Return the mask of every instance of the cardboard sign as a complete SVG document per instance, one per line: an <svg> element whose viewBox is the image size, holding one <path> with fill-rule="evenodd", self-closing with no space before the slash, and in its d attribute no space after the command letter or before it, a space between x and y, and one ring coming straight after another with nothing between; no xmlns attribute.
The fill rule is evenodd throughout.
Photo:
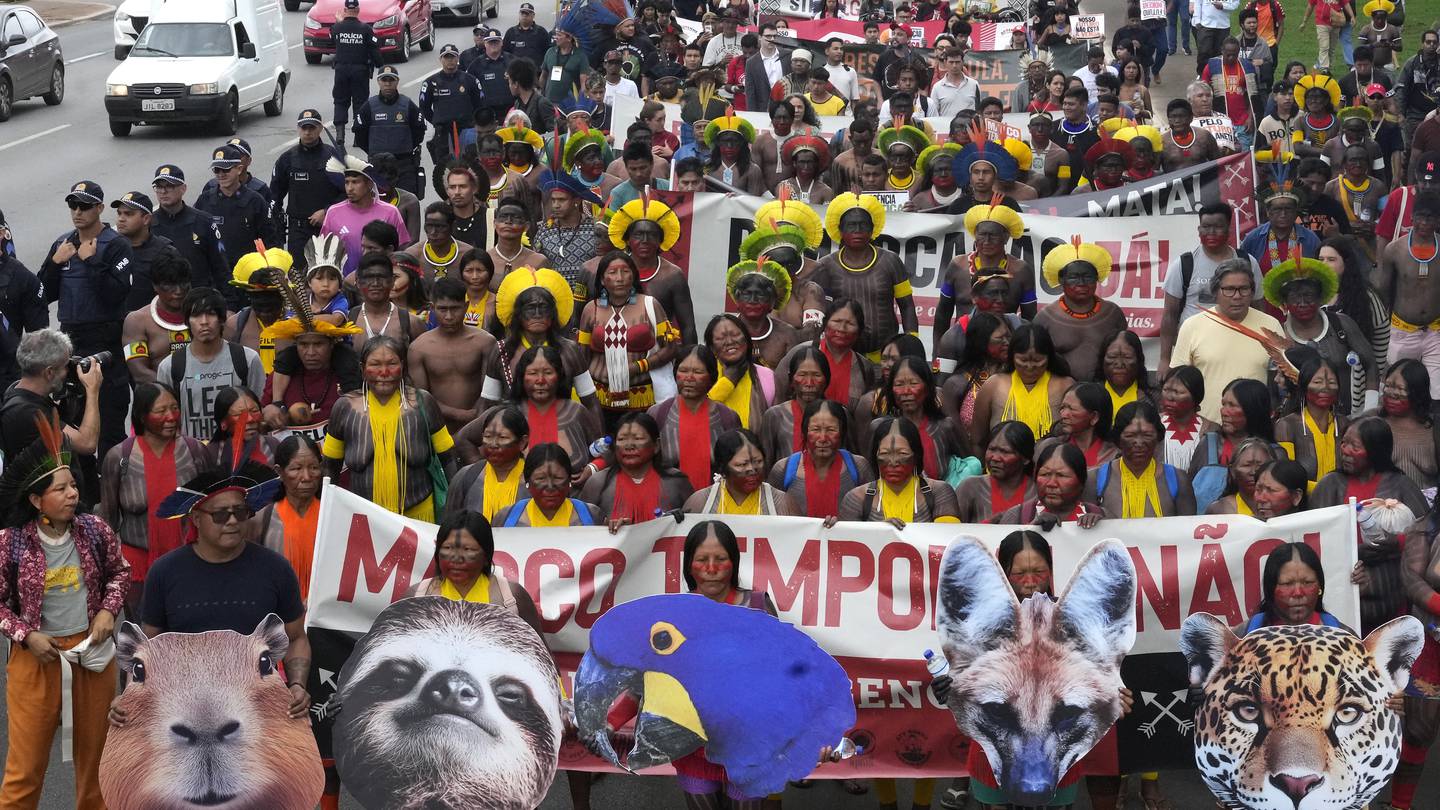
<svg viewBox="0 0 1440 810"><path fill-rule="evenodd" d="M1233 124L1227 115L1212 115L1210 116L1198 116L1194 118L1193 125L1202 127L1213 135L1219 147L1223 150L1228 148L1234 152L1237 148L1237 141Z"/></svg>
<svg viewBox="0 0 1440 810"><path fill-rule="evenodd" d="M1141 20L1162 19L1166 17L1165 0L1140 0Z"/></svg>
<svg viewBox="0 0 1440 810"><path fill-rule="evenodd" d="M1103 39L1105 35L1104 17L1103 13L1093 15L1078 15L1073 17L1074 29L1074 38L1079 39Z"/></svg>
<svg viewBox="0 0 1440 810"><path fill-rule="evenodd" d="M910 197L908 192L902 191L885 191L869 193L883 204L887 212L902 211L905 203L909 201Z"/></svg>
<svg viewBox="0 0 1440 810"><path fill-rule="evenodd" d="M984 119L988 138L997 141L1012 138L1018 140L1025 140L1023 132L1020 127L1004 121L998 122L988 118ZM1027 120L1029 115L1024 116Z"/></svg>

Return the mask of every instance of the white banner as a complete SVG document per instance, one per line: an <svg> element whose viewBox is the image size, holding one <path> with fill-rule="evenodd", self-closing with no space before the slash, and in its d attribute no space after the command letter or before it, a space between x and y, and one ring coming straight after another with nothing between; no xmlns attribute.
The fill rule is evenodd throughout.
<svg viewBox="0 0 1440 810"><path fill-rule="evenodd" d="M627 140L625 130L632 123L638 120L645 100L628 96L616 96L612 103L611 132L616 150L623 150ZM754 111L736 110L735 114L751 123L756 128L757 134L771 131L771 126L768 111ZM681 105L661 102L665 106L666 126L679 138L682 129L691 126L681 120ZM841 129L848 127L853 118L846 116L819 116L821 124L821 134L828 139Z"/></svg>
<svg viewBox="0 0 1440 810"><path fill-rule="evenodd" d="M1075 39L1103 39L1105 33L1104 14L1095 14L1091 15L1077 15L1073 17L1074 35Z"/></svg>
<svg viewBox="0 0 1440 810"><path fill-rule="evenodd" d="M1166 13L1165 8L1166 4L1165 0L1140 0L1141 20L1162 19L1166 17Z"/></svg>
<svg viewBox="0 0 1440 810"><path fill-rule="evenodd" d="M783 618L805 631L832 655L842 659L915 659L937 644L935 614L938 568L945 548L957 534L975 534L993 551L1014 526L914 524L899 532L887 523L842 522L827 530L819 519L732 516L725 519L741 540L740 583L769 593ZM1304 541L1326 561L1325 608L1351 627L1359 627L1358 593L1348 579L1356 558L1354 509L1338 505L1265 522L1235 515L1135 520L1106 520L1087 532L1070 523L1048 533L1054 556L1057 594L1080 558L1099 539L1117 537L1129 547L1139 574L1135 655L1177 651L1180 623L1193 612L1211 612L1235 626L1253 613L1261 597L1261 576L1266 556L1279 542ZM552 650L579 654L587 648L588 630L609 607L647 595L685 591L681 570L683 543L693 517L677 525L673 519L655 520L612 535L603 527L495 529L495 565L534 597ZM385 606L404 596L431 568L437 527L391 513L342 488L325 486L312 567L307 626L362 633Z"/></svg>

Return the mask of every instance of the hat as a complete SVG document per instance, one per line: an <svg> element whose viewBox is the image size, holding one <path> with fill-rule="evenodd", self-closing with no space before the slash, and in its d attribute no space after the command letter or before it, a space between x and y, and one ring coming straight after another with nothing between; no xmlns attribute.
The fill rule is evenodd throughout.
<svg viewBox="0 0 1440 810"><path fill-rule="evenodd" d="M485 41L503 40L503 36L496 28L488 28L484 36Z"/></svg>
<svg viewBox="0 0 1440 810"><path fill-rule="evenodd" d="M235 137L226 141L226 144L234 146L240 149L245 157L251 157L253 153L248 142L241 138Z"/></svg>
<svg viewBox="0 0 1440 810"><path fill-rule="evenodd" d="M1024 232L1024 225L1019 213L1002 203L1003 196L995 193L989 203L983 203L970 207L965 214L963 222L965 230L973 237L979 224L986 222L994 222L1005 228L1011 240L1018 239Z"/></svg>
<svg viewBox="0 0 1440 810"><path fill-rule="evenodd" d="M587 96L577 93L562 98L557 104L558 109L568 118L575 115L582 115L588 118L594 113L597 104Z"/></svg>
<svg viewBox="0 0 1440 810"><path fill-rule="evenodd" d="M605 204L594 191L587 187L577 178L570 174L563 172L557 173L545 168L539 178L539 185L542 193L547 194L556 190L561 190L597 206Z"/></svg>
<svg viewBox="0 0 1440 810"><path fill-rule="evenodd" d="M399 81L399 70L392 64L386 64L380 68L376 75L377 79L384 79L389 78Z"/></svg>
<svg viewBox="0 0 1440 810"><path fill-rule="evenodd" d="M1093 167L1106 157L1112 155L1120 157L1126 170L1133 164L1135 157L1133 148L1128 141L1115 137L1111 134L1102 131L1100 139L1087 150L1083 158L1086 166Z"/></svg>
<svg viewBox="0 0 1440 810"><path fill-rule="evenodd" d="M1389 0L1371 0L1363 6L1362 11L1366 17L1372 16L1376 11L1382 11L1388 14L1394 12L1396 8L1395 4Z"/></svg>
<svg viewBox="0 0 1440 810"><path fill-rule="evenodd" d="M798 60L803 61L808 64L812 62L812 55L807 49L797 48L790 53L790 61L794 61Z"/></svg>
<svg viewBox="0 0 1440 810"><path fill-rule="evenodd" d="M1064 267L1074 262L1082 262L1090 265L1096 270L1099 283L1103 283L1109 275L1111 268L1111 255L1098 245L1084 243L1079 235L1073 235L1070 241L1052 248L1043 260L1042 270L1045 281L1050 287L1060 287L1059 276Z"/></svg>
<svg viewBox="0 0 1440 810"><path fill-rule="evenodd" d="M528 2L520 3L519 12L523 13L528 12L533 14L535 12L535 8L533 4Z"/></svg>
<svg viewBox="0 0 1440 810"><path fill-rule="evenodd" d="M457 56L458 58L460 52L457 46L452 43L448 43L440 48L440 57L453 56Z"/></svg>
<svg viewBox="0 0 1440 810"><path fill-rule="evenodd" d="M180 185L185 183L185 175L183 171L179 166L172 164L166 164L159 166L156 170L155 175L152 181L152 185L169 184Z"/></svg>
<svg viewBox="0 0 1440 810"><path fill-rule="evenodd" d="M156 517L167 519L181 518L191 514L200 504L214 496L229 491L240 492L251 511L258 511L273 502L281 487L281 482L276 471L269 466L249 460L254 448L254 442L231 442L231 453L223 454L218 468L202 472L181 485L155 508ZM236 416L230 433L235 436L243 436L247 425L253 417L248 411Z"/></svg>
<svg viewBox="0 0 1440 810"><path fill-rule="evenodd" d="M758 228L782 229L786 226L793 226L799 229L803 237L806 248L815 249L821 244L824 236L824 225L818 213L807 203L789 198L789 186L781 186L779 198L765 203L756 211L755 220ZM754 258L745 254L744 242L742 240L741 257ZM763 248L756 253L763 252Z"/></svg>
<svg viewBox="0 0 1440 810"><path fill-rule="evenodd" d="M68 469L71 463L71 452L65 448L63 428L59 420L58 410L52 409L48 420L37 411L33 416L39 437L12 462L8 459L0 479L0 509L8 511L20 502L31 487L49 475L61 469Z"/></svg>
<svg viewBox="0 0 1440 810"><path fill-rule="evenodd" d="M792 289L792 280L784 267L773 261L761 259L760 261L750 260L742 260L729 268L726 275L726 290L734 299L736 289L743 278L754 275L762 277L773 284L776 292L775 310L780 310L788 303Z"/></svg>
<svg viewBox="0 0 1440 810"><path fill-rule="evenodd" d="M370 180L372 184L376 183L372 165L352 154L343 155L343 159L332 156L326 160L326 171L332 174L341 175L357 174L365 177Z"/></svg>
<svg viewBox="0 0 1440 810"><path fill-rule="evenodd" d="M515 314L515 304L519 296L528 290L537 288L546 293L556 305L556 324L568 324L573 314L574 304L574 294L570 285L557 271L548 268L534 269L527 267L517 267L505 275L496 294L495 313L502 326L509 328Z"/></svg>
<svg viewBox="0 0 1440 810"><path fill-rule="evenodd" d="M344 0L344 8L349 9L359 9L360 5L359 0Z"/></svg>
<svg viewBox="0 0 1440 810"><path fill-rule="evenodd" d="M1303 187L1295 184L1290 174L1291 163L1296 157L1294 153L1286 149L1287 144L1280 137L1271 140L1269 149L1256 151L1254 158L1257 164L1264 164L1268 166L1269 181L1258 188L1257 197L1264 206L1274 199L1288 198L1302 205Z"/></svg>
<svg viewBox="0 0 1440 810"><path fill-rule="evenodd" d="M132 191L111 202L111 209L117 209L123 206L147 214L154 214L154 202L146 195L137 191Z"/></svg>
<svg viewBox="0 0 1440 810"><path fill-rule="evenodd" d="M1419 161L1414 170L1417 181L1431 181L1440 180L1440 152L1431 151L1421 155Z"/></svg>
<svg viewBox="0 0 1440 810"><path fill-rule="evenodd" d="M898 41L908 42L913 36L913 28L907 24L891 23L890 30L892 33L891 42L897 41L894 34L902 34L903 38Z"/></svg>
<svg viewBox="0 0 1440 810"><path fill-rule="evenodd" d="M319 126L323 126L323 118L318 110L312 108L308 108L301 111L297 119L297 126L314 125Z"/></svg>
<svg viewBox="0 0 1440 810"><path fill-rule="evenodd" d="M1303 112L1305 105L1305 98L1310 90L1323 90L1329 97L1333 108L1341 104L1341 91L1337 82L1327 74L1316 74L1312 73L1301 77L1296 83L1293 92L1298 107Z"/></svg>
<svg viewBox="0 0 1440 810"><path fill-rule="evenodd" d="M1321 260L1309 258L1301 258L1288 260L1277 265L1264 275L1262 288L1265 299L1277 308L1283 308L1285 289L1291 283L1301 280L1312 280L1320 286L1320 301L1328 301L1335 296L1339 286L1338 276L1328 264Z"/></svg>
<svg viewBox="0 0 1440 810"><path fill-rule="evenodd" d="M727 108L725 115L714 119L706 126L703 139L707 148L713 148L718 137L728 132L736 133L748 143L753 144L756 138L756 129L750 122L734 114L733 108Z"/></svg>
<svg viewBox="0 0 1440 810"><path fill-rule="evenodd" d="M231 169L241 164L245 155L237 145L226 143L212 153L211 168Z"/></svg>
<svg viewBox="0 0 1440 810"><path fill-rule="evenodd" d="M614 212L609 221L608 232L611 243L617 249L625 249L627 232L632 224L642 220L647 220L658 224L662 231L660 246L661 251L669 251L680 238L680 224L678 216L665 204L657 200L650 199L647 192L640 197L630 201Z"/></svg>
<svg viewBox="0 0 1440 810"><path fill-rule="evenodd" d="M1114 138L1129 144L1133 147L1136 140L1143 139L1147 141L1154 152L1160 152L1163 145L1161 132L1155 127L1148 125L1132 125L1119 130L1114 134Z"/></svg>
<svg viewBox="0 0 1440 810"><path fill-rule="evenodd" d="M927 147L920 153L915 165L915 170L923 175L929 167L932 161L938 158L943 158L951 161L952 167L954 157L959 154L962 149L960 144L952 142L947 142L943 144L933 144Z"/></svg>
<svg viewBox="0 0 1440 810"><path fill-rule="evenodd" d="M230 284L247 292L276 291L281 285L281 276L289 272L293 266L293 257L286 251L277 247L266 249L263 254L253 251L243 255L235 265Z"/></svg>
<svg viewBox="0 0 1440 810"><path fill-rule="evenodd" d="M890 147L898 144L907 147L917 156L932 143L925 131L911 125L901 125L881 128L876 135L875 141L882 154L887 153Z"/></svg>
<svg viewBox="0 0 1440 810"><path fill-rule="evenodd" d="M578 157L581 151L587 148L596 148L603 154L608 142L604 134L597 129L592 129L579 120L574 123L577 131L573 132L566 138L562 152L561 167L566 173L575 169Z"/></svg>
<svg viewBox="0 0 1440 810"><path fill-rule="evenodd" d="M83 180L74 184L65 196L65 202L75 200L94 205L102 204L104 200L104 194L102 189L97 183L87 180Z"/></svg>
<svg viewBox="0 0 1440 810"><path fill-rule="evenodd" d="M812 135L797 135L787 139L781 149L781 154L784 161L789 164L793 165L794 156L797 152L808 151L816 155L819 166L818 171L823 172L827 169L830 163L829 146L825 139Z"/></svg>
<svg viewBox="0 0 1440 810"><path fill-rule="evenodd" d="M867 193L856 194L852 192L843 192L831 200L827 208L825 219L825 229L832 240L838 244L841 240L840 222L844 215L853 210L860 210L867 214L871 221L871 240L883 232L886 216L885 208L876 197Z"/></svg>
<svg viewBox="0 0 1440 810"><path fill-rule="evenodd" d="M1382 83L1373 82L1364 87L1364 95L1367 97L1373 97L1377 95L1384 96L1389 92Z"/></svg>
<svg viewBox="0 0 1440 810"><path fill-rule="evenodd" d="M1350 119L1357 119L1368 125L1374 118L1374 114L1368 107L1362 106L1348 106L1342 108L1337 112L1337 116L1343 124Z"/></svg>

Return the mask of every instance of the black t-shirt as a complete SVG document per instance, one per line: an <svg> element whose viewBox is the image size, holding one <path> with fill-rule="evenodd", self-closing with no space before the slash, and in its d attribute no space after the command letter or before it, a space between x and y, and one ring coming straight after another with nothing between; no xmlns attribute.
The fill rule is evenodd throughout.
<svg viewBox="0 0 1440 810"><path fill-rule="evenodd" d="M244 634L252 633L268 613L273 613L286 622L301 618L304 610L297 578L288 561L275 551L247 542L240 556L226 563L209 563L197 556L194 545L187 545L165 554L150 568L145 585L143 622L169 632L189 633L228 629Z"/></svg>
<svg viewBox="0 0 1440 810"><path fill-rule="evenodd" d="M0 442L6 461L14 461L39 438L35 417L37 413L48 420L56 406L51 399L15 386L5 393L3 408L0 412Z"/></svg>

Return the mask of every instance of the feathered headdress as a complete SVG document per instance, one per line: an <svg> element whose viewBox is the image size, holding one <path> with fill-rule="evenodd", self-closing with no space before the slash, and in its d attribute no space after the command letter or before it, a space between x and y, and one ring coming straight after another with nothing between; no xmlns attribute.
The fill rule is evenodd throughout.
<svg viewBox="0 0 1440 810"><path fill-rule="evenodd" d="M345 175L358 174L368 179L372 184L378 188L378 182L375 176L374 167L369 163L351 154L347 153L342 157L331 156L326 162L326 172L331 175L336 185L343 186L343 179Z"/></svg>
<svg viewBox="0 0 1440 810"><path fill-rule="evenodd" d="M742 260L754 260L780 247L790 247L802 255L807 247L807 236L804 230L798 226L786 223L778 223L767 221L757 221L757 227L740 242L739 255Z"/></svg>
<svg viewBox="0 0 1440 810"><path fill-rule="evenodd" d="M1289 284L1304 280L1312 281L1319 286L1319 300L1322 302L1332 300L1339 288L1339 278L1333 269L1320 259L1302 258L1296 259L1292 258L1277 265L1265 274L1262 284L1262 288L1265 299L1275 307L1280 308L1284 306L1285 289Z"/></svg>
<svg viewBox="0 0 1440 810"><path fill-rule="evenodd" d="M502 325L508 328L515 314L515 304L519 296L527 290L537 288L548 294L555 304L557 325L563 326L569 323L574 310L574 294L570 284L555 270L547 268L534 269L527 267L519 267L506 274L496 294L495 313Z"/></svg>
<svg viewBox="0 0 1440 810"><path fill-rule="evenodd" d="M332 233L313 237L305 244L303 255L307 272L312 273L319 267L330 267L342 273L347 257L347 253L344 243L338 235Z"/></svg>
<svg viewBox="0 0 1440 810"><path fill-rule="evenodd" d="M793 165L795 153L803 151L809 151L816 155L819 172L824 172L830 164L830 153L828 144L824 139L811 135L797 135L788 139L781 148L782 156L786 163Z"/></svg>
<svg viewBox="0 0 1440 810"><path fill-rule="evenodd" d="M866 193L843 192L835 197L828 205L825 220L825 230L837 245L841 240L840 220L850 211L858 209L864 212L871 220L871 240L883 232L886 220L886 212L882 203L873 195Z"/></svg>
<svg viewBox="0 0 1440 810"><path fill-rule="evenodd" d="M200 473L180 486L155 508L156 517L171 519L187 516L204 501L223 492L236 491L243 493L247 505L255 512L274 501L281 483L276 472L270 467L250 459L258 439L243 440L250 421L256 417L249 412L244 412L235 418L230 435L242 439L230 441L230 451L220 458L217 468Z"/></svg>
<svg viewBox="0 0 1440 810"><path fill-rule="evenodd" d="M1045 256L1042 267L1044 279L1051 288L1060 287L1060 274L1064 267L1074 262L1082 262L1090 265L1097 271L1098 283L1104 284L1111 270L1111 255L1098 245L1084 243L1080 235L1073 235L1070 241L1053 248Z"/></svg>
<svg viewBox="0 0 1440 810"><path fill-rule="evenodd" d="M726 281L727 291L733 299L737 288L743 278L750 275L756 275L764 278L774 285L776 298L773 309L779 310L785 307L791 295L792 285L788 272L779 263L763 259L759 261L743 260L730 267L727 272Z"/></svg>
<svg viewBox="0 0 1440 810"><path fill-rule="evenodd" d="M230 284L248 292L267 291L276 291L281 278L293 269L293 257L286 251L280 248L266 248L258 238L255 242L256 250L243 256L236 262Z"/></svg>
<svg viewBox="0 0 1440 810"><path fill-rule="evenodd" d="M1262 204L1268 204L1272 199L1287 198L1293 200L1300 205L1304 204L1302 188L1295 183L1290 170L1295 154L1284 150L1284 142L1280 139L1272 139L1270 149L1256 152L1255 161L1265 165L1268 170L1269 181L1260 188L1258 196Z"/></svg>
<svg viewBox="0 0 1440 810"><path fill-rule="evenodd" d="M661 227L662 235L660 246L661 252L671 250L680 237L680 224L678 216L665 204L657 200L651 200L647 189L640 197L630 201L614 212L609 222L608 229L609 238L613 246L620 250L626 247L626 233L635 222L642 220L649 220Z"/></svg>
<svg viewBox="0 0 1440 810"><path fill-rule="evenodd" d="M959 184L968 186L971 167L976 163L984 162L989 164L995 169L998 179L1005 182L1014 180L1020 168L1014 157L997 142L989 139L983 119L976 119L970 130L971 143L967 144L955 157L952 166L952 172Z"/></svg>
<svg viewBox="0 0 1440 810"><path fill-rule="evenodd" d="M52 410L48 419L37 413L34 418L39 438L13 460L7 460L0 481L0 506L7 512L18 504L35 484L61 469L69 469L72 454L64 447L64 436L58 413Z"/></svg>
<svg viewBox="0 0 1440 810"><path fill-rule="evenodd" d="M1108 156L1113 155L1120 157L1126 169L1130 168L1134 161L1135 156L1133 147L1127 141L1114 137L1114 133L1123 130L1125 126L1109 129L1101 127L1099 131L1099 140L1087 150L1083 158L1085 165L1093 170L1100 160Z"/></svg>
<svg viewBox="0 0 1440 810"><path fill-rule="evenodd" d="M755 126L742 117L736 115L732 107L727 107L725 115L713 119L707 126L704 132L703 139L707 148L714 148L716 140L721 135L728 132L732 132L740 136L749 144L754 144L757 134Z"/></svg>
<svg viewBox="0 0 1440 810"><path fill-rule="evenodd" d="M602 154L607 142L604 134L577 120L573 125L574 129L565 140L562 152L560 165L563 171L569 172L575 168L580 152L588 148L593 148L600 150Z"/></svg>
<svg viewBox="0 0 1440 810"><path fill-rule="evenodd" d="M286 303L291 315L262 328L261 338L267 340L292 340L305 333L316 333L328 338L337 339L359 334L364 330L352 323L337 325L329 321L316 318L311 308L309 296L303 293L306 287L305 281L298 267L292 265L286 271L274 273L279 290ZM315 242L327 237L314 237L306 247L307 257L315 252ZM343 266L343 247L341 261Z"/></svg>
<svg viewBox="0 0 1440 810"><path fill-rule="evenodd" d="M807 247L814 250L821 244L824 234L824 226L820 216L809 204L793 199L788 185L780 185L778 192L777 199L764 203L757 211L755 218L757 226L767 223L773 226L794 225L803 231Z"/></svg>
<svg viewBox="0 0 1440 810"><path fill-rule="evenodd" d="M570 10L561 17L555 26L556 30L564 30L574 36L582 53L592 53L622 19L634 17L633 6L626 0L581 0L571 6Z"/></svg>
<svg viewBox="0 0 1440 810"><path fill-rule="evenodd" d="M1005 228L1011 240L1018 239L1024 232L1024 225L1019 213L1003 203L1004 196L996 192L990 201L973 206L966 212L963 222L966 231L973 237L978 226L983 222L994 222Z"/></svg>

